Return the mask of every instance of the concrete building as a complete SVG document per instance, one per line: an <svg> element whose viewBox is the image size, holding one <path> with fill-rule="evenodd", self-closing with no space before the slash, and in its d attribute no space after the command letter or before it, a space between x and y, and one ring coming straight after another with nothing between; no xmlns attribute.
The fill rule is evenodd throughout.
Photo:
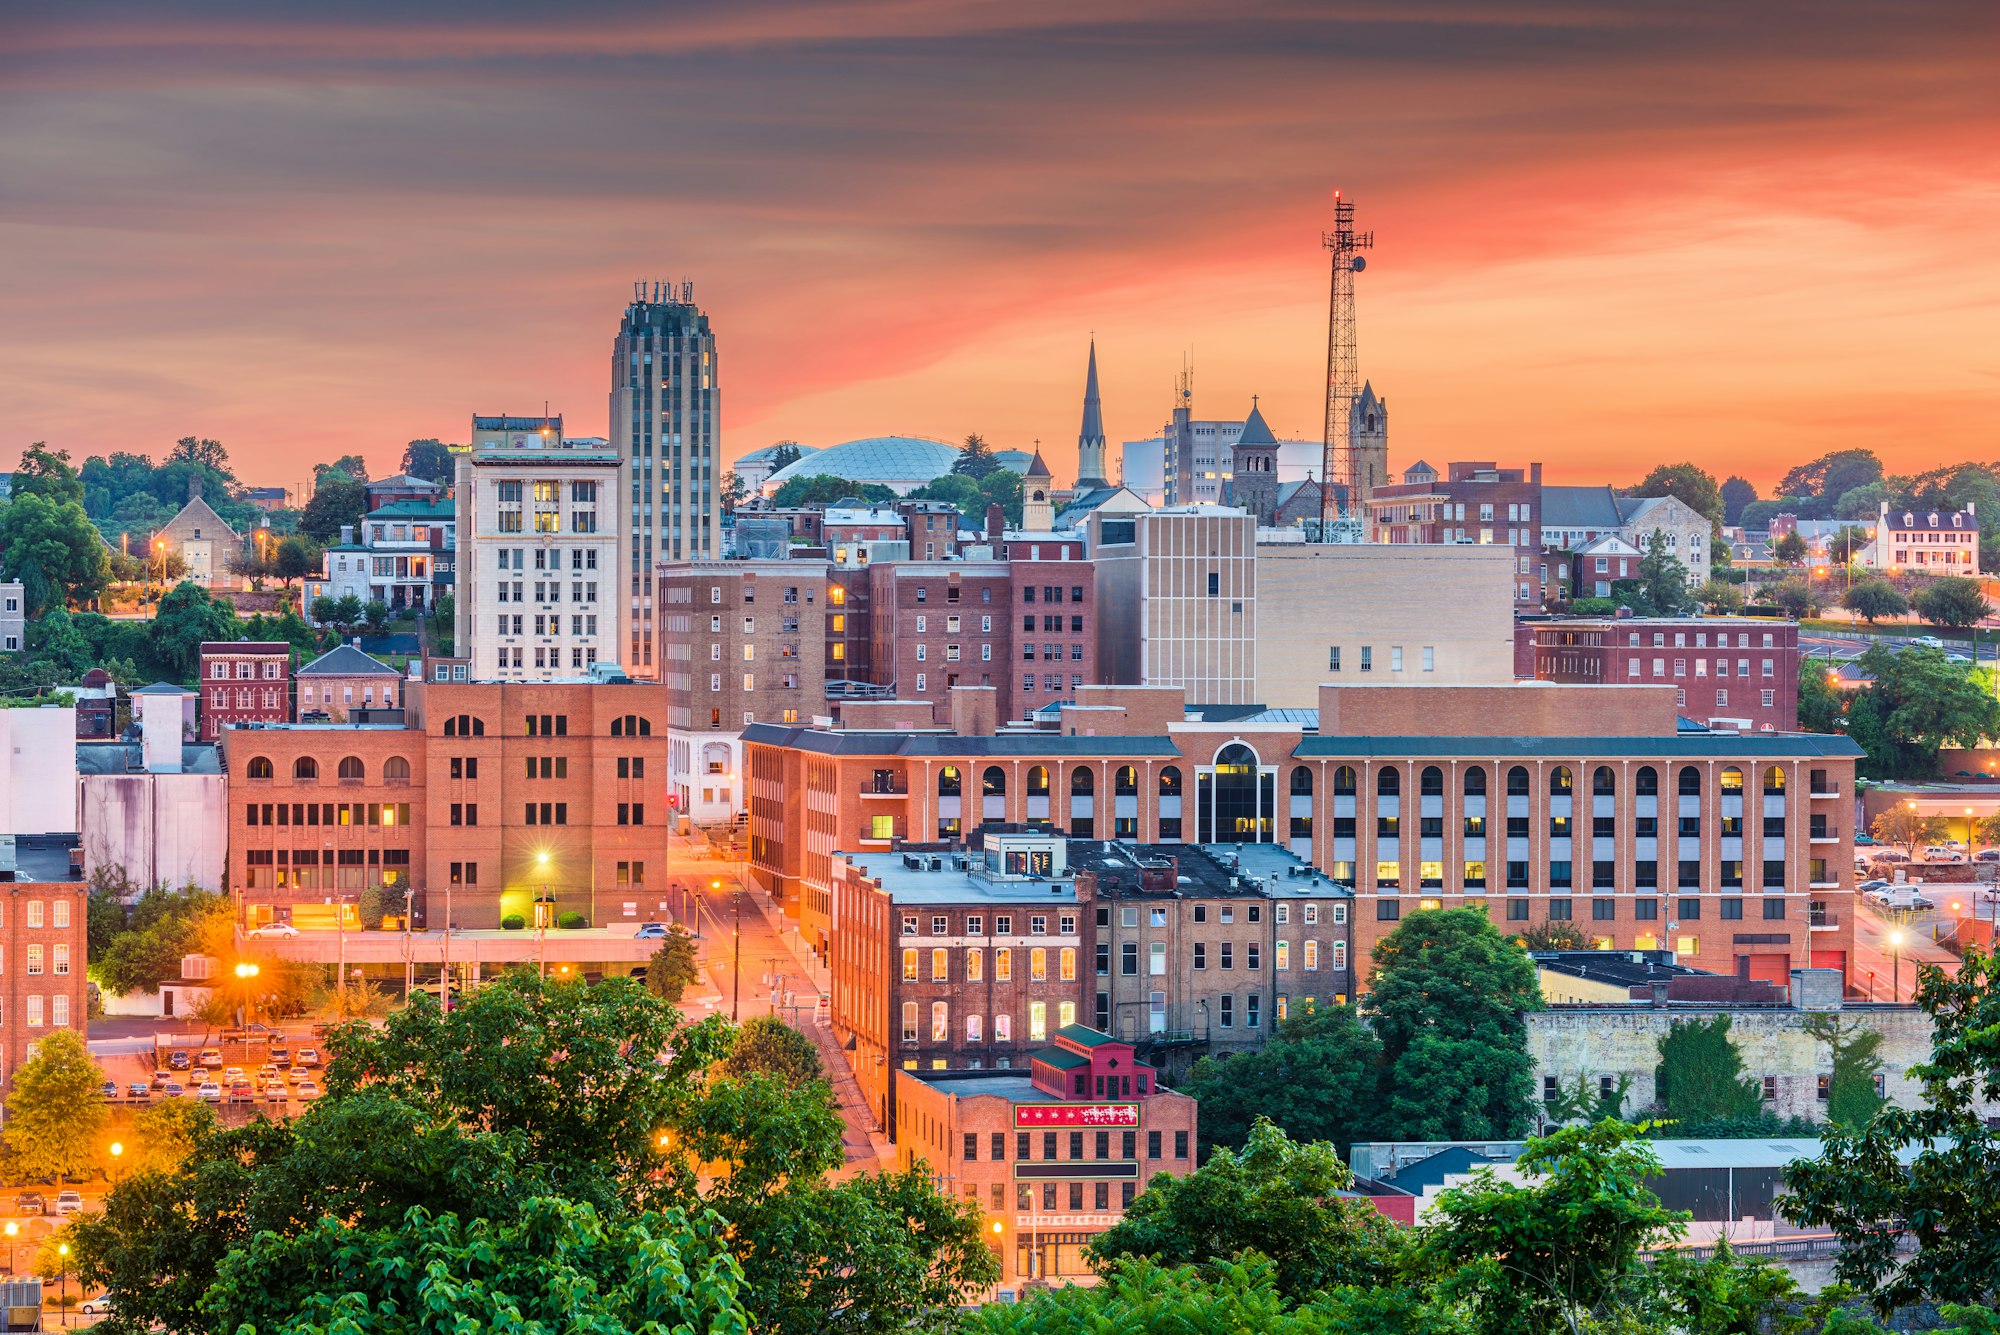
<svg viewBox="0 0 2000 1335"><path fill-rule="evenodd" d="M657 679L663 670L654 660L658 639L654 597L657 565L721 557L721 474L718 346L708 316L694 304L692 284L653 283L649 293L643 283L624 312L613 347L609 413L611 454L627 470L617 490L630 489L633 500L604 531L619 537L620 569L630 571L631 584L608 590L622 598L622 616L605 609L606 631L620 631L602 657L621 660L634 678Z"/></svg>
<svg viewBox="0 0 2000 1335"><path fill-rule="evenodd" d="M311 620L317 620L316 607L324 599L352 597L365 606L370 599L372 564L370 552L366 544L358 540L353 526L342 525L339 541L322 549L322 572L302 580L302 615Z"/></svg>
<svg viewBox="0 0 2000 1335"><path fill-rule="evenodd" d="M402 706L402 674L352 645L340 645L297 670L297 705L300 722L348 723L351 711L395 710Z"/></svg>
<svg viewBox="0 0 2000 1335"><path fill-rule="evenodd" d="M22 836L73 833L77 827L76 798L76 708L51 704L33 707L0 708L0 833Z"/></svg>
<svg viewBox="0 0 2000 1335"><path fill-rule="evenodd" d="M944 441L924 437L887 435L846 441L803 458L767 476L760 489L765 496L772 496L793 479L821 475L834 476L858 483L876 483L903 497L951 471L962 453L961 448ZM995 452L995 461L1006 467L1002 452Z"/></svg>
<svg viewBox="0 0 2000 1335"><path fill-rule="evenodd" d="M1182 687L1190 700L1216 704L1250 703L1256 699L1257 553L1255 519L1240 510L1197 504L1135 514L1094 515L1088 523L1089 547L1095 565L1100 608L1098 659L1107 682Z"/></svg>
<svg viewBox="0 0 2000 1335"><path fill-rule="evenodd" d="M657 589L668 750L665 783L677 811L697 826L727 824L743 809L740 735L744 726L760 721L795 724L825 710L830 622L839 621L844 635L844 613L830 603L829 564L823 560L679 562L660 570Z"/></svg>
<svg viewBox="0 0 2000 1335"><path fill-rule="evenodd" d="M1676 710L1713 728L1762 732L1794 732L1798 726L1799 627L1793 622L1763 619L1710 617L1706 618L1567 618L1519 623L1515 631L1517 676L1577 684L1662 683L1674 687Z"/></svg>
<svg viewBox="0 0 2000 1335"><path fill-rule="evenodd" d="M200 647L200 740L216 742L227 728L250 723L283 723L292 717L291 685L292 645L283 641L254 642L243 640L231 642L204 642Z"/></svg>
<svg viewBox="0 0 2000 1335"><path fill-rule="evenodd" d="M75 747L78 788L77 820L86 875L100 868L121 869L138 888L195 886L214 891L225 886L228 844L228 786L217 745L187 741L186 711L194 693L165 684L135 691L138 739L81 743Z"/></svg>
<svg viewBox="0 0 2000 1335"><path fill-rule="evenodd" d="M1396 544L1497 545L1511 550L1515 559L1514 602L1516 611L1539 609L1544 599L1547 576L1543 568L1541 517L1541 465L1533 464L1527 469L1503 469L1490 462L1452 462L1443 477L1422 460L1405 470L1402 482L1376 487L1366 499L1371 541Z"/></svg>
<svg viewBox="0 0 2000 1335"><path fill-rule="evenodd" d="M996 706L1002 719L1023 719L1059 700L1074 700L1080 687L1101 683L1099 592L1093 563L1088 560L1085 540L1076 533L1008 532L997 548L1010 577L1012 613L999 619L1007 636L994 642L994 654L1013 665L996 676ZM948 696L931 696L943 706L948 709ZM949 690L950 674L943 679Z"/></svg>
<svg viewBox="0 0 2000 1335"><path fill-rule="evenodd" d="M1963 511L1918 510L1892 507L1883 501L1870 543L1857 549L1857 563L1876 570L1976 576L1979 569L1979 531L1975 505L1969 501Z"/></svg>
<svg viewBox="0 0 2000 1335"><path fill-rule="evenodd" d="M738 458L731 467L748 494L761 494L762 484L776 469L774 465L778 451L785 449L796 450L800 458L819 452L816 447L802 445L796 442L784 441L752 451Z"/></svg>
<svg viewBox="0 0 2000 1335"><path fill-rule="evenodd" d="M235 559L241 550L243 538L215 512L201 496L201 482L198 475L189 480L189 499L180 512L153 536L151 556L156 561L166 557L179 557L184 564L187 579L205 588L219 587L230 583Z"/></svg>
<svg viewBox="0 0 2000 1335"><path fill-rule="evenodd" d="M900 1169L927 1164L942 1189L980 1208L982 1231L1002 1268L997 1289L1006 1292L1028 1283L1092 1283L1095 1274L1083 1259L1083 1248L1121 1218L1155 1173L1187 1174L1195 1168L1198 1110L1193 1099L1160 1086L1156 1071L1136 1059L1131 1046L1079 1025L1058 1029L1049 1045L1035 1051L1025 1069L1010 1072L898 1070L894 1078L903 1131L896 1144Z"/></svg>
<svg viewBox="0 0 2000 1335"><path fill-rule="evenodd" d="M18 581L0 581L0 652L17 652L25 647L25 599L24 586Z"/></svg>
<svg viewBox="0 0 2000 1335"><path fill-rule="evenodd" d="M584 678L596 664L618 661L625 643L621 620L626 603L625 470L617 450L562 437L562 418L473 417L471 444L459 454L455 497L458 540L455 597L455 649L470 659L475 680L546 681ZM651 566L647 565L647 622L651 624Z"/></svg>
<svg viewBox="0 0 2000 1335"><path fill-rule="evenodd" d="M75 835L8 835L0 840L0 922L0 1096L12 1091L14 1075L40 1040L65 1028L87 1038L87 891L79 871Z"/></svg>

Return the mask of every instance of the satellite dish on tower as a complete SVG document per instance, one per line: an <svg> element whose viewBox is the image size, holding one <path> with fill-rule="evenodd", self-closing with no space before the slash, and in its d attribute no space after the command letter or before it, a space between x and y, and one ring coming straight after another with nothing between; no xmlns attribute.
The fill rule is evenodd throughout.
<svg viewBox="0 0 2000 1335"><path fill-rule="evenodd" d="M1367 266L1365 257L1357 255L1353 258L1352 265L1352 270L1357 273L1364 271Z"/></svg>

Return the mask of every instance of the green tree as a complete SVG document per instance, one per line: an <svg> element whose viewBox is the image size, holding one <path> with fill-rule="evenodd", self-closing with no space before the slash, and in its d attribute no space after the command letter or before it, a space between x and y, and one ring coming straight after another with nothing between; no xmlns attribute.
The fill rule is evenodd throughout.
<svg viewBox="0 0 2000 1335"><path fill-rule="evenodd" d="M13 474L10 495L15 499L34 495L57 507L73 502L81 507L85 498L84 489L77 470L71 466L69 453L65 451L50 451L42 441L36 441L25 450Z"/></svg>
<svg viewBox="0 0 2000 1335"><path fill-rule="evenodd" d="M1524 949L1532 951L1568 951L1589 949L1590 939L1575 922L1566 920L1553 920L1531 924L1515 935Z"/></svg>
<svg viewBox="0 0 2000 1335"><path fill-rule="evenodd" d="M1756 1083L1743 1076L1742 1057L1730 1035L1730 1018L1723 1014L1708 1022L1697 1019L1676 1020L1658 1043L1660 1061L1656 1068L1656 1097L1667 1118L1676 1123L1687 1124L1736 1117L1752 1117L1761 1111L1761 1093Z"/></svg>
<svg viewBox="0 0 2000 1335"><path fill-rule="evenodd" d="M1881 618L1900 616L1907 612L1909 603L1900 590L1887 580L1878 576L1864 579L1848 588L1842 595L1841 605L1872 624Z"/></svg>
<svg viewBox="0 0 2000 1335"><path fill-rule="evenodd" d="M1772 585L1765 593L1766 598L1781 609L1787 616L1795 620L1803 620L1816 614L1820 607L1819 596L1808 582L1798 577L1791 577Z"/></svg>
<svg viewBox="0 0 2000 1335"><path fill-rule="evenodd" d="M321 573L323 565L322 549L308 538L295 535L280 540L272 558L272 573L288 589L298 580Z"/></svg>
<svg viewBox="0 0 2000 1335"><path fill-rule="evenodd" d="M748 496L748 487L734 469L725 472L721 490L721 503L724 514L734 514L736 510Z"/></svg>
<svg viewBox="0 0 2000 1335"><path fill-rule="evenodd" d="M92 949L89 972L108 993L156 992L162 982L180 976L182 957L197 953L223 953L230 936L230 911L226 896L199 890L170 890L159 886L146 891L125 911L123 927L102 951Z"/></svg>
<svg viewBox="0 0 2000 1335"><path fill-rule="evenodd" d="M1881 503L1886 500L1894 503L1894 495L1884 483L1877 482L1850 489L1838 496L1831 508L1831 518L1843 520L1874 520L1879 516Z"/></svg>
<svg viewBox="0 0 2000 1335"><path fill-rule="evenodd" d="M700 979L700 972L696 947L692 935L681 925L675 924L649 961L644 981L648 991L670 1003L678 1003L688 988Z"/></svg>
<svg viewBox="0 0 2000 1335"><path fill-rule="evenodd" d="M1198 1101L1201 1111L1199 1126L1202 1146L1244 1147L1259 1116L1268 1118L1289 1135L1304 1141L1328 1141L1341 1148L1374 1137L1380 1120L1381 1044L1351 1006L1303 1008L1282 1022L1263 1049L1200 1059L1182 1089Z"/></svg>
<svg viewBox="0 0 2000 1335"><path fill-rule="evenodd" d="M989 1304L973 1315L969 1329L989 1335L1137 1335L1154 1332L1187 1335L1327 1335L1338 1330L1318 1304L1297 1306L1280 1290L1276 1268L1268 1259L1248 1254L1243 1260L1210 1266L1163 1266L1146 1258L1126 1259L1106 1268L1102 1283L1091 1287L1071 1285L1035 1292L1022 1302ZM1391 1331L1399 1327L1362 1324L1352 1329Z"/></svg>
<svg viewBox="0 0 2000 1335"><path fill-rule="evenodd" d="M777 442L771 456L770 473L775 473L797 462L802 456L802 452L797 443L790 441Z"/></svg>
<svg viewBox="0 0 2000 1335"><path fill-rule="evenodd" d="M5 1143L12 1153L14 1170L28 1179L84 1177L97 1166L100 1134L108 1121L108 1110L100 1089L105 1073L92 1060L83 1039L73 1029L57 1028L37 1042L31 1055L13 1071L13 1090L6 1099Z"/></svg>
<svg viewBox="0 0 2000 1335"><path fill-rule="evenodd" d="M1526 1124L1532 1090L1533 1062L1526 1050L1525 1012L1542 1008L1536 970L1524 951L1498 931L1482 910L1451 909L1414 912L1376 946L1366 1006L1384 1050L1384 1113L1387 1134L1393 1139L1474 1139L1511 1136Z"/></svg>
<svg viewBox="0 0 2000 1335"><path fill-rule="evenodd" d="M1718 490L1724 508L1723 523L1729 527L1740 524L1744 508L1758 499L1757 491L1754 485L1740 476L1732 475L1722 482Z"/></svg>
<svg viewBox="0 0 2000 1335"><path fill-rule="evenodd" d="M1693 590L1693 599L1713 615L1730 615L1740 612L1744 605L1744 596L1738 586L1729 582L1711 579Z"/></svg>
<svg viewBox="0 0 2000 1335"><path fill-rule="evenodd" d="M227 451L218 440L187 436L179 439L167 456L169 462L179 462L225 472L229 467Z"/></svg>
<svg viewBox="0 0 2000 1335"><path fill-rule="evenodd" d="M1801 657L1798 669L1798 703L1800 728L1805 731L1827 733L1839 731L1844 718L1846 698L1836 683L1837 672L1827 659Z"/></svg>
<svg viewBox="0 0 2000 1335"><path fill-rule="evenodd" d="M55 501L32 492L17 496L0 511L0 564L8 577L24 584L24 610L31 619L65 603L80 605L97 597L110 582L109 551L77 500Z"/></svg>
<svg viewBox="0 0 2000 1335"><path fill-rule="evenodd" d="M1843 567L1854 566L1858 553L1871 542L1866 529L1856 526L1847 526L1839 530L1828 542L1828 553L1830 558Z"/></svg>
<svg viewBox="0 0 2000 1335"><path fill-rule="evenodd" d="M1005 520L1009 526L1018 528L1022 521L1023 507L1023 480L1021 475L1006 467L998 467L979 480L979 487L983 500L979 524L983 528L985 505L999 505Z"/></svg>
<svg viewBox="0 0 2000 1335"><path fill-rule="evenodd" d="M773 495L771 503L776 509L798 508L813 504L831 504L850 499L865 503L888 503L897 499L894 492L879 483L859 483L828 474L813 474L793 478L781 485Z"/></svg>
<svg viewBox="0 0 2000 1335"><path fill-rule="evenodd" d="M812 1039L774 1015L747 1019L735 1034L729 1054L718 1064L717 1071L737 1079L759 1073L794 1088L824 1080L825 1073L817 1046Z"/></svg>
<svg viewBox="0 0 2000 1335"><path fill-rule="evenodd" d="M1109 1274L1123 1257L1146 1258L1163 1265L1196 1264L1210 1269L1252 1250L1275 1261L1282 1293L1294 1300L1340 1285L1372 1285L1388 1278L1398 1241L1393 1226L1367 1202L1343 1194L1353 1177L1330 1143L1296 1144L1268 1119L1258 1119L1240 1152L1218 1147L1195 1172L1180 1177L1157 1173L1117 1223L1097 1236L1086 1255L1100 1274Z"/></svg>
<svg viewBox="0 0 2000 1335"><path fill-rule="evenodd" d="M88 641L77 627L75 621L66 609L57 606L27 625L27 646L32 658L56 666L62 678L74 681L97 663Z"/></svg>
<svg viewBox="0 0 2000 1335"><path fill-rule="evenodd" d="M1928 581L1916 593L1913 602L1918 614L1927 622L1940 626L1959 629L1975 626L1994 610L1984 597L1979 581L1964 576L1943 576Z"/></svg>
<svg viewBox="0 0 2000 1335"><path fill-rule="evenodd" d="M1917 647L1896 650L1878 643L1864 652L1858 663L1873 682L1849 707L1849 735L1869 753L1864 764L1872 777L1930 777L1937 772L1939 750L1948 743L1969 749L1986 737L2000 735L2000 707L1982 680L1962 665L1949 662L1942 651Z"/></svg>
<svg viewBox="0 0 2000 1335"><path fill-rule="evenodd" d="M184 1162L200 1140L214 1130L217 1124L214 1112L208 1105L183 1099L165 1099L136 1109L132 1118L132 1139L124 1169L128 1173L172 1172Z"/></svg>
<svg viewBox="0 0 2000 1335"><path fill-rule="evenodd" d="M1003 466L993 457L990 447L983 436L976 432L966 435L961 453L949 471L981 481Z"/></svg>
<svg viewBox="0 0 2000 1335"><path fill-rule="evenodd" d="M363 617L370 632L378 635L382 633L389 620L390 610L385 602L379 599L368 601L363 610Z"/></svg>
<svg viewBox="0 0 2000 1335"><path fill-rule="evenodd" d="M1676 497L1697 513L1709 519L1713 527L1719 528L1725 520L1726 506L1714 476L1691 463L1657 465L1638 484L1626 490L1627 495L1638 497Z"/></svg>
<svg viewBox="0 0 2000 1335"><path fill-rule="evenodd" d="M1773 557L1780 563L1787 566L1797 566L1804 561L1808 553L1807 544L1802 536L1795 531L1786 533L1771 545Z"/></svg>
<svg viewBox="0 0 2000 1335"><path fill-rule="evenodd" d="M321 466L312 496L299 517L299 532L324 546L339 542L343 526L358 530L366 509L365 472L360 479L342 469Z"/></svg>
<svg viewBox="0 0 2000 1335"><path fill-rule="evenodd" d="M363 605L355 595L349 594L336 597L321 597L312 604L313 619L344 636L362 622L364 614Z"/></svg>
<svg viewBox="0 0 2000 1335"><path fill-rule="evenodd" d="M1860 1130L1829 1128L1818 1159L1795 1161L1785 1169L1788 1216L1803 1226L1830 1230L1841 1238L1837 1278L1868 1293L1881 1311L1923 1300L1990 1305L2000 1296L2000 1194L1987 1188L2000 1174L2000 1131L1989 1125L1979 1104L2000 1089L2000 961L1976 947L1969 948L1955 974L1919 963L1916 1004L1932 1021L1931 1057L1910 1070L1923 1092L1913 1107L1884 1106ZM1900 1254L1905 1241L1915 1241L1915 1255Z"/></svg>
<svg viewBox="0 0 2000 1335"><path fill-rule="evenodd" d="M203 642L233 639L237 622L231 605L215 599L204 589L190 581L179 584L161 599L150 627L151 646L159 659L170 667L176 679L185 683L193 682L199 669L200 646Z"/></svg>
<svg viewBox="0 0 2000 1335"><path fill-rule="evenodd" d="M1847 449L1830 453L1789 470L1776 488L1781 497L1799 500L1798 512L1809 517L1828 518L1833 502L1853 489L1882 481L1883 468L1875 453L1866 449Z"/></svg>
<svg viewBox="0 0 2000 1335"><path fill-rule="evenodd" d="M1592 1123L1607 1119L1622 1119L1625 1100L1629 1097L1632 1082L1629 1076L1620 1075L1613 1088L1608 1092L1588 1076L1579 1074L1572 1085L1558 1087L1558 1097L1552 1102L1544 1101L1544 1114L1551 1125L1583 1122Z"/></svg>
<svg viewBox="0 0 2000 1335"><path fill-rule="evenodd" d="M329 463L314 464L313 474L316 487L330 475L336 473L343 474L354 481L364 484L369 481L369 472L364 458L357 454L346 454Z"/></svg>
<svg viewBox="0 0 2000 1335"><path fill-rule="evenodd" d="M448 447L434 437L409 441L401 460L401 473L435 483L448 488L453 485L455 474L455 462Z"/></svg>
<svg viewBox="0 0 2000 1335"><path fill-rule="evenodd" d="M1949 821L1945 816L1920 814L1912 805L1899 803L1881 811L1870 824L1870 833L1879 843L1901 847L1913 856L1919 846L1942 842L1949 837Z"/></svg>

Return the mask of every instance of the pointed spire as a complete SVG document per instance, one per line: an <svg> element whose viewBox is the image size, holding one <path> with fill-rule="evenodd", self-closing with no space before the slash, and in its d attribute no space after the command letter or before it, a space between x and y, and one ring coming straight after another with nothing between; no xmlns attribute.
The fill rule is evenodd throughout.
<svg viewBox="0 0 2000 1335"><path fill-rule="evenodd" d="M1078 450L1079 458L1077 490L1080 494L1089 490L1109 486L1104 469L1106 442L1103 424L1094 338L1091 339Z"/></svg>
<svg viewBox="0 0 2000 1335"><path fill-rule="evenodd" d="M1024 476L1029 478L1038 477L1048 478L1052 476L1039 451L1039 442L1037 441L1030 464L1027 468Z"/></svg>
<svg viewBox="0 0 2000 1335"><path fill-rule="evenodd" d="M1274 446L1278 443L1261 412L1256 396L1253 396L1253 408L1246 421L1237 443L1241 445L1270 445Z"/></svg>

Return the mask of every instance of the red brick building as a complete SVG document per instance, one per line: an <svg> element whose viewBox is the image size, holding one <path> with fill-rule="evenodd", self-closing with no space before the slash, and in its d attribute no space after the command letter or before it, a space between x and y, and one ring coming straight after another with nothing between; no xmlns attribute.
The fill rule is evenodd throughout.
<svg viewBox="0 0 2000 1335"><path fill-rule="evenodd" d="M993 561L912 561L873 565L869 570L870 679L900 699L927 700L940 707L948 705L951 690L958 686L989 687L997 691L1001 717L1013 716L1012 671L1013 579L1007 562Z"/></svg>
<svg viewBox="0 0 2000 1335"><path fill-rule="evenodd" d="M1017 1288L1025 1282L1090 1283L1093 1278L1082 1249L1118 1221L1155 1173L1185 1174L1194 1170L1198 1111L1193 1098L1160 1087L1154 1069L1135 1058L1132 1046L1082 1026L1057 1030L1051 1043L1032 1053L1026 1069L1013 1072L898 1070L895 1081L903 1128L896 1143L900 1168L926 1164L942 1189L982 1209L986 1227L982 1230L1002 1267L1001 1289Z"/></svg>
<svg viewBox="0 0 2000 1335"><path fill-rule="evenodd" d="M1405 470L1402 483L1375 487L1366 499L1372 541L1395 543L1503 545L1515 551L1516 609L1538 609L1543 601L1540 463L1531 464L1528 469L1500 468L1490 462L1451 462L1444 477L1421 461Z"/></svg>
<svg viewBox="0 0 2000 1335"><path fill-rule="evenodd" d="M1001 718L1019 718L1058 700L1074 700L1079 687L1098 684L1096 593L1094 567L1085 557L1082 540L1039 534L1013 534L1004 539L1003 550L1012 577L1014 612L1014 656L1011 701L1001 700Z"/></svg>
<svg viewBox="0 0 2000 1335"><path fill-rule="evenodd" d="M11 1090L14 1073L39 1041L57 1030L70 1029L87 1038L87 891L80 874L71 870L74 837L48 836L15 840L16 880L0 886L0 1095Z"/></svg>
<svg viewBox="0 0 2000 1335"><path fill-rule="evenodd" d="M1671 685L1675 691L1675 707L1682 715L1710 726L1760 732L1796 732L1799 652L1796 622L1748 618L1568 618L1516 624L1516 672L1542 680L1593 685Z"/></svg>
<svg viewBox="0 0 2000 1335"><path fill-rule="evenodd" d="M248 723L284 723L292 718L291 688L292 646L285 642L203 642L200 647L200 736L203 741L216 742L227 727Z"/></svg>

